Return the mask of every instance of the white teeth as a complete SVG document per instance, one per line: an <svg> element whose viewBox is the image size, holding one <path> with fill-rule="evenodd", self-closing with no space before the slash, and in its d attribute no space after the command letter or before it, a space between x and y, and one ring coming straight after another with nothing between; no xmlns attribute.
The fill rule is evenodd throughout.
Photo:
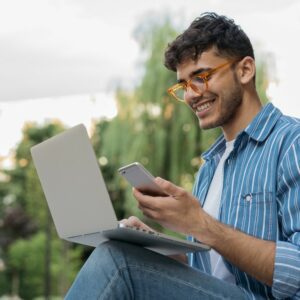
<svg viewBox="0 0 300 300"><path fill-rule="evenodd" d="M199 113L200 112L210 107L212 102L208 102L210 103L206 103L197 107L196 109Z"/></svg>

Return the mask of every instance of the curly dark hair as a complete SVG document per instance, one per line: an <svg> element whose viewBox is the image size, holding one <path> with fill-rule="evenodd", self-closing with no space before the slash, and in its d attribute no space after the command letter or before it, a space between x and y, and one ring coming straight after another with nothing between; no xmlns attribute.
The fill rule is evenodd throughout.
<svg viewBox="0 0 300 300"><path fill-rule="evenodd" d="M202 53L213 47L215 47L219 55L225 57L232 59L241 59L246 56L254 57L254 53L252 45L248 37L240 27L233 20L221 15L214 13L208 12L202 14L192 22L188 29L187 29L172 42L168 46L165 52L165 66L172 71L176 71L178 65L189 59L197 60Z"/></svg>

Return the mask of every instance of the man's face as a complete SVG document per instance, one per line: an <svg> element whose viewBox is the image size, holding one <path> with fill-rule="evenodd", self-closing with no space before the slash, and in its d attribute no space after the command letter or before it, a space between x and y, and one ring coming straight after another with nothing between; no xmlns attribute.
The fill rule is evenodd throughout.
<svg viewBox="0 0 300 300"><path fill-rule="evenodd" d="M203 129L207 129L219 127L227 127L234 123L242 102L243 92L240 84L237 79L235 71L229 63L229 65L219 70L210 77L208 81L208 88L202 93L197 93L190 88L188 88L185 96L185 100L198 117L200 126ZM177 79L187 81L197 71L207 71L227 62L226 59L216 55L213 49L202 53L198 61L188 60L177 67Z"/></svg>

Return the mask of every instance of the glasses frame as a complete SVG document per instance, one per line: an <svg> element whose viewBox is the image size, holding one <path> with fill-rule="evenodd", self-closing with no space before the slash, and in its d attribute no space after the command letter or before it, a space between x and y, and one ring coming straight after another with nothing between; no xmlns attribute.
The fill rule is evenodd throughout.
<svg viewBox="0 0 300 300"><path fill-rule="evenodd" d="M210 78L211 74L212 75L224 67L231 64L237 62L235 61L227 61L226 63L222 63L222 64L214 68L209 70L193 76L188 80L187 81L178 83L172 86L167 90L168 94L175 98L177 101L181 102L185 102L185 100L178 97L177 97L175 92L179 89L182 89L186 92L188 88L191 88L195 93L199 93L198 89L192 81L196 78L201 78L204 82L205 86L205 90L201 91L204 92L208 89L208 82Z"/></svg>

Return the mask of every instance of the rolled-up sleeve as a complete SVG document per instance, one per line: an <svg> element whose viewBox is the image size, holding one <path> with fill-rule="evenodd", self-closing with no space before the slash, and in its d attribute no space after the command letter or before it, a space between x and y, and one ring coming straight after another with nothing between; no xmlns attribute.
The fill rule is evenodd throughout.
<svg viewBox="0 0 300 300"><path fill-rule="evenodd" d="M288 149L279 165L277 199L279 215L279 222L278 226L280 231L279 238L276 244L275 262L274 269L272 291L273 296L280 299L285 298L300 299L300 139L296 138Z"/></svg>
<svg viewBox="0 0 300 300"><path fill-rule="evenodd" d="M293 297L295 298L300 297L300 247L290 242L286 242L278 241L276 248L275 265L273 281L272 292L275 298L282 298Z"/></svg>

